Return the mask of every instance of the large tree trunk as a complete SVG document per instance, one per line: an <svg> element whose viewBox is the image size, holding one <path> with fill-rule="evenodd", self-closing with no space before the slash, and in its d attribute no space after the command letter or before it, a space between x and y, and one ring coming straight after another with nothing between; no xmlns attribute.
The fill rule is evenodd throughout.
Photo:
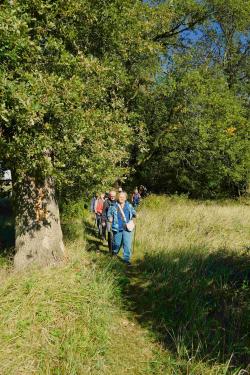
<svg viewBox="0 0 250 375"><path fill-rule="evenodd" d="M27 178L25 183L16 185L15 196L17 210L16 219L16 254L14 260L15 268L22 269L32 264L43 266L54 264L58 262L64 258L64 247L60 222L59 211L58 205L56 201L54 188L52 179L47 179L43 185L36 183L35 179L31 178Z"/></svg>

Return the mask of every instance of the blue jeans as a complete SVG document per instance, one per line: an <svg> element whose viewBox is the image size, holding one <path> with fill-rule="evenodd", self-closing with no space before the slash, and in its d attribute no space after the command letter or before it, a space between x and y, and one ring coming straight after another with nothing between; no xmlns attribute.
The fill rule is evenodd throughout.
<svg viewBox="0 0 250 375"><path fill-rule="evenodd" d="M123 248L123 259L126 261L130 261L131 255L132 249L131 251L132 243L133 232L128 232L130 231L122 230L124 231L114 232L113 230L113 243L112 247L113 251L114 254L118 254L119 251L122 246Z"/></svg>

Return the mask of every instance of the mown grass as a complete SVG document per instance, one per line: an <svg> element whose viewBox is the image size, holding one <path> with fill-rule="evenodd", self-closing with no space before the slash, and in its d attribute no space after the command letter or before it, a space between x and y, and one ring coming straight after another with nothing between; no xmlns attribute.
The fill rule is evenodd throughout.
<svg viewBox="0 0 250 375"><path fill-rule="evenodd" d="M248 202L200 202L190 201L183 197L149 197L142 204L137 221L133 261L134 266L128 270L119 260L110 258L107 250L96 237L90 216L81 204L65 208L62 223L68 254L68 260L59 267L29 270L24 273L6 272L1 280L0 295L0 375L20 374L24 375L37 374L73 375L98 374L221 375L230 374L239 375L242 368L247 371L249 360L250 295L249 288L249 233L250 215ZM100 254L95 253L97 248L101 250Z"/></svg>

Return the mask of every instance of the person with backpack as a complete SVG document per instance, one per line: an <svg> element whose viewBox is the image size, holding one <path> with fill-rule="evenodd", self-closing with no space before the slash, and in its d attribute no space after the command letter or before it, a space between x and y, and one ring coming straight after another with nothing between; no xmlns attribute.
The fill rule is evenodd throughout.
<svg viewBox="0 0 250 375"><path fill-rule="evenodd" d="M109 207L108 212L108 219L112 224L113 241L112 246L113 255L118 255L120 248L123 247L123 260L127 265L131 265L131 254L132 242L134 226L133 218L136 217L136 212L132 206L127 200L127 195L124 191L118 194L118 201L113 205Z"/></svg>
<svg viewBox="0 0 250 375"><path fill-rule="evenodd" d="M112 255L112 240L113 238L111 224L108 220L108 211L111 206L115 205L116 201L116 191L112 191L114 190L110 191L108 197L105 201L103 206L102 217L102 226L106 228L108 235L108 245L109 251Z"/></svg>
<svg viewBox="0 0 250 375"><path fill-rule="evenodd" d="M135 210L138 208L141 198L141 195L139 193L137 188L136 188L133 193L132 196L132 204Z"/></svg>
<svg viewBox="0 0 250 375"><path fill-rule="evenodd" d="M101 193L99 198L96 200L95 205L95 209L96 219L98 231L99 236L103 241L105 238L106 232L106 228L104 231L104 228L102 226L102 216L104 201L105 194L103 193Z"/></svg>

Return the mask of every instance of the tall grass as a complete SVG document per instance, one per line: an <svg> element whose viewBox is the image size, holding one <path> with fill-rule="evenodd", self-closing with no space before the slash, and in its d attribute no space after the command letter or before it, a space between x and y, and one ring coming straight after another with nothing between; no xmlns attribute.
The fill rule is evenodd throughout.
<svg viewBox="0 0 250 375"><path fill-rule="evenodd" d="M57 267L41 269L35 268L22 273L16 273L10 270L1 278L0 293L0 375L7 375L46 375L125 374L137 375L152 374L163 374L165 366L158 359L161 355L161 350L149 337L146 331L141 328L131 315L123 311L119 285L118 281L107 264L101 269L97 267L98 258L85 250L87 246L83 222L88 215L80 203L78 211L75 206L73 214L70 208L64 210L62 222L67 250L67 261Z"/></svg>
<svg viewBox="0 0 250 375"><path fill-rule="evenodd" d="M139 322L150 329L162 343L178 357L211 363L231 364L241 368L246 368L250 362L250 291L249 285L250 277L250 211L249 202L201 202L188 200L184 197L149 197L142 205L137 223L136 241L134 257L137 261L138 267L127 293L132 302L132 309L137 315Z"/></svg>
<svg viewBox="0 0 250 375"><path fill-rule="evenodd" d="M57 267L31 270L22 273L7 272L2 274L0 290L0 375L45 375L125 374L134 375L214 375L239 374L240 369L246 369L249 361L249 296L249 232L250 216L248 203L216 202L194 202L184 198L150 197L143 202L137 221L133 267L129 269L117 259L110 258L107 250L96 237L88 212L84 208L83 201L63 208L62 224L68 255L66 262ZM102 253L95 253L98 247Z"/></svg>
<svg viewBox="0 0 250 375"><path fill-rule="evenodd" d="M220 202L206 201L202 202L189 200L184 197L176 197L152 196L145 201L140 211L140 218L138 221L137 240L138 250L142 253L146 253L148 248L150 252L163 250L165 252L179 249L182 250L196 247L210 253L215 250L222 249L244 252L250 249L250 202L246 201L244 203L229 201Z"/></svg>
<svg viewBox="0 0 250 375"><path fill-rule="evenodd" d="M151 363L154 362L154 348L141 328L130 320L127 314L122 313L118 290L114 277L105 269L97 272L95 263L83 253L84 249L80 244L68 247L69 257L68 263L59 267L52 268L31 270L22 274L10 274L0 288L0 299L1 303L0 318L0 375L7 375L56 374L60 375L89 374L151 374Z"/></svg>

